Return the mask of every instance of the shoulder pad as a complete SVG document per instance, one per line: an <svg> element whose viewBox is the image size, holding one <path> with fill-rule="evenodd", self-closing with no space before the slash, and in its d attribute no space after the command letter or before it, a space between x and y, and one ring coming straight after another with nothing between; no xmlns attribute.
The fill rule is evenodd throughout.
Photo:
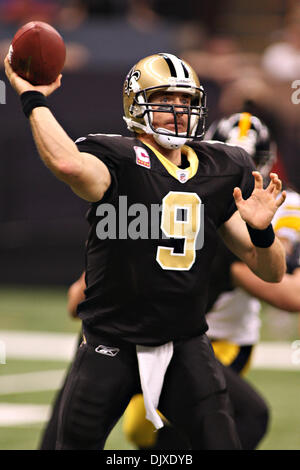
<svg viewBox="0 0 300 470"><path fill-rule="evenodd" d="M242 166L249 166L255 169L254 163L252 157L241 147L236 145L225 143L220 141L212 140L207 140L199 142L198 147L199 150L204 149L210 153L217 158L219 154L224 154L237 164L237 165Z"/></svg>
<svg viewBox="0 0 300 470"><path fill-rule="evenodd" d="M110 137L108 138L115 137L122 137L122 135L116 134L112 134L94 133L96 134L91 133L86 136L80 137L76 140L75 139L75 144L76 144L85 140L94 140L96 139L89 139L95 137L100 137L96 140L99 141L102 140L101 137Z"/></svg>

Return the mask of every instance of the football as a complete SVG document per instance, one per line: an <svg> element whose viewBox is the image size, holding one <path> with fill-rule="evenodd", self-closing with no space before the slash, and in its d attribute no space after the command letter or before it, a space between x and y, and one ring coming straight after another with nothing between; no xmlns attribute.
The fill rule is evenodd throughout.
<svg viewBox="0 0 300 470"><path fill-rule="evenodd" d="M46 23L37 21L33 21L26 24L18 30L14 37L10 46L8 55L9 61L14 71L20 76L34 85L47 85L55 81L62 70L65 62L66 54L66 48L62 37L52 26Z"/></svg>

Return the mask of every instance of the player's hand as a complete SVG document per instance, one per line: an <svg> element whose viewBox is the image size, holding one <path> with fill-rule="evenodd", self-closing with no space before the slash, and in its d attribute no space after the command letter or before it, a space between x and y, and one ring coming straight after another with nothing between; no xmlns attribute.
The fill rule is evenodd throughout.
<svg viewBox="0 0 300 470"><path fill-rule="evenodd" d="M282 187L282 183L277 174L273 173L270 173L270 183L266 189L263 188L263 176L257 171L253 171L252 173L255 179L255 184L254 189L251 195L248 199L244 200L242 196L241 189L236 187L233 193L236 205L243 220L249 224L253 228L262 230L268 227L272 220L274 215L277 210L285 200L286 196L286 192L284 191L280 194Z"/></svg>
<svg viewBox="0 0 300 470"><path fill-rule="evenodd" d="M85 295L84 291L86 287L85 278L85 272L83 272L77 281L76 281L69 287L67 295L68 299L68 303L67 308L70 316L75 319L78 319L77 310L78 304L84 300L85 299Z"/></svg>
<svg viewBox="0 0 300 470"><path fill-rule="evenodd" d="M20 96L23 92L30 91L37 91L42 93L46 96L48 96L61 86L61 81L62 75L59 75L55 81L49 85L41 85L35 86L30 83L22 78L14 72L10 64L7 55L4 61L5 69L6 76L15 90Z"/></svg>

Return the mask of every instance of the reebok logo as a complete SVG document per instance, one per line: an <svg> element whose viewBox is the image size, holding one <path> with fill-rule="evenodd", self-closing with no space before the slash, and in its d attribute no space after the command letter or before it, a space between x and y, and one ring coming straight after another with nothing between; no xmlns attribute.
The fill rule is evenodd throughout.
<svg viewBox="0 0 300 470"><path fill-rule="evenodd" d="M112 357L115 357L121 349L114 347L110 347L102 345L100 345L95 348L95 352Z"/></svg>

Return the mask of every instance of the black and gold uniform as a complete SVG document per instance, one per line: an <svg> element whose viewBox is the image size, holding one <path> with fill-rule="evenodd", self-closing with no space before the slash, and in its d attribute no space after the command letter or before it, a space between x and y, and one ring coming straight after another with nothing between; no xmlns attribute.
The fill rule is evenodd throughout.
<svg viewBox="0 0 300 470"><path fill-rule="evenodd" d="M232 194L234 186L241 186L245 199L251 194L253 187L251 172L253 168L251 161L242 149L218 143L212 144L202 142L183 147L182 152L187 158L190 167L183 170L174 165L157 151L136 139L113 136L93 135L78 143L78 150L96 155L108 166L112 179L112 184L101 203L93 203L89 218L91 226L87 248L86 277L86 300L79 305L78 313L85 325L99 332L117 336L131 343L147 345L159 345L171 340L184 339L204 333L207 328L204 316L206 304L211 262L215 252L217 230L236 210ZM107 239L99 240L99 230L108 231ZM138 224L145 225L134 232L136 237L132 237L131 228ZM161 218L155 217L155 209L161 207ZM106 216L111 209L112 217ZM115 224L110 234L110 226Z"/></svg>
<svg viewBox="0 0 300 470"><path fill-rule="evenodd" d="M211 339L215 354L222 366L229 394L233 407L234 415L239 436L243 449L255 449L266 431L268 420L268 408L263 399L243 377L249 366L253 346L258 341L260 324L259 317L260 303L243 290L239 289L233 284L231 274L231 265L237 260L236 256L227 249L221 240L212 263L211 280L207 304L207 321L209 328L207 335ZM276 159L276 145L271 140L269 130L259 118L247 112L234 114L216 123L212 124L206 133L205 139L226 142L232 145L237 145L247 150L257 168L266 180ZM123 423L124 430L126 437L139 448L158 449L176 449L184 445L184 440L174 427L167 426L154 434L152 424L145 419L145 411L142 395L136 395L131 401L125 413ZM282 210L283 205L277 213L276 218ZM295 201L291 205L296 206Z"/></svg>
<svg viewBox="0 0 300 470"><path fill-rule="evenodd" d="M256 323L260 308L260 302L252 297L243 290L236 290L236 287L232 281L231 272L231 265L236 261L240 261L220 240L216 256L213 262L212 270L214 283L210 286L207 307L207 314L206 318L209 328L208 335L212 343L216 356L224 365L229 367L238 374L244 375L248 370L251 360L251 356L254 342L251 336L251 323L254 323L255 332L260 328L260 322ZM220 317L227 326L227 330L231 329L233 337L238 322L235 316L232 320L233 312L232 304L228 299L235 298L240 294L240 301L236 300L237 306L235 314L241 318L241 324L240 328L245 330L243 341L240 342L233 340L228 332L223 330L219 331L215 328L213 322L217 316L217 322ZM227 306L224 301L224 297L227 301ZM249 341L245 340L248 334Z"/></svg>
<svg viewBox="0 0 300 470"><path fill-rule="evenodd" d="M212 338L209 327L207 335L211 340L215 355L221 366L226 382L228 392L233 409L233 413L240 441L244 450L254 450L257 446L266 431L269 415L268 405L250 383L242 378L249 366L253 344L237 344L227 339L226 335L219 338ZM151 422L145 419L145 408L142 394L138 394L133 397L125 412L123 422L123 431L128 440L140 449L188 449L189 444L181 433L176 429L168 424L157 432ZM212 263L211 279L206 310L206 318L209 326L210 311L214 311L215 305L223 295L234 294L235 287L232 281L230 266L239 259L227 249L223 242L219 239L216 249L216 254ZM223 314L222 306L216 310L219 315ZM241 309L246 307L241 305Z"/></svg>
<svg viewBox="0 0 300 470"><path fill-rule="evenodd" d="M249 366L249 353L252 349L252 345L244 346L234 345L227 341L213 341L212 345L216 356L220 363L226 381L226 385L233 409L233 413L240 441L243 449L255 449L267 429L269 413L267 404L255 389L239 375ZM123 430L126 437L137 448L147 450L154 450L189 449L190 444L184 435L175 428L166 423L165 427L156 432L152 423L145 418L145 408L142 394L136 394L132 398L124 414L123 425ZM236 258L220 240L213 263L211 277L213 281L209 285L208 312L218 298L222 293L232 291L234 287L231 280L230 267ZM40 447L41 450L54 450L57 430L58 411L63 389L57 396L53 407L52 414L43 434Z"/></svg>
<svg viewBox="0 0 300 470"><path fill-rule="evenodd" d="M182 168L176 166L151 147L134 138L115 136L90 135L77 143L79 150L95 155L106 164L111 174L112 184L100 203L93 203L89 215L91 225L86 252L86 300L79 305L78 313L82 320L85 340L77 353L66 383L59 420L57 449L101 449L110 431L126 408L132 396L141 392L136 352L136 345L156 346L172 341L175 350L165 376L158 409L187 436L193 449L236 449L240 446L230 408L224 377L205 332L207 328L204 314L206 305L210 269L215 250L218 229L236 210L232 194L235 186L242 188L244 199L253 191L252 163L243 149L222 144L196 143L182 147ZM159 218L152 216L161 207ZM138 211L143 217L137 218Z"/></svg>

